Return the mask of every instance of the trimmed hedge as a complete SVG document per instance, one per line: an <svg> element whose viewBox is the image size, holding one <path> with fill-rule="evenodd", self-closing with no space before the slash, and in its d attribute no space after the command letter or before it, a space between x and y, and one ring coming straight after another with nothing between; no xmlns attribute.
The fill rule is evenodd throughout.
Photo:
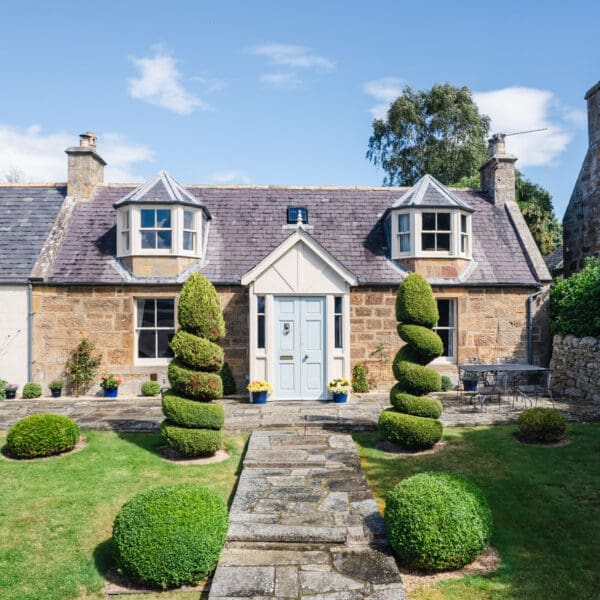
<svg viewBox="0 0 600 600"><path fill-rule="evenodd" d="M171 385L180 394L198 401L211 401L222 397L223 393L223 385L220 376L216 373L207 373L199 371L195 371L188 368L178 359L173 359L168 366L168 378Z"/></svg>
<svg viewBox="0 0 600 600"><path fill-rule="evenodd" d="M390 544L402 560L411 568L432 570L455 569L473 561L489 543L492 530L492 516L487 500L480 489L464 477L442 472L426 472L408 478L396 485L386 496L385 521Z"/></svg>
<svg viewBox="0 0 600 600"><path fill-rule="evenodd" d="M390 391L390 401L393 407L400 412L416 416L425 417L436 419L440 417L443 408L442 404L439 400L432 398L412 395L403 392L397 383Z"/></svg>
<svg viewBox="0 0 600 600"><path fill-rule="evenodd" d="M422 276L416 273L410 273L399 287L396 299L396 320L400 322L432 328L437 323L439 316L437 305L429 284Z"/></svg>
<svg viewBox="0 0 600 600"><path fill-rule="evenodd" d="M222 380L223 386L223 393L225 396L235 394L237 390L236 383L229 365L226 361L220 369L219 374Z"/></svg>
<svg viewBox="0 0 600 600"><path fill-rule="evenodd" d="M380 416L378 425L380 433L385 439L398 444L408 450L423 450L431 447L441 439L443 430L442 424L438 420L406 414L402 413L390 408L383 411Z"/></svg>
<svg viewBox="0 0 600 600"><path fill-rule="evenodd" d="M215 342L225 337L225 326L222 314L218 295L212 283L199 273L192 273L188 279L182 289L178 305L178 321L184 330Z"/></svg>
<svg viewBox="0 0 600 600"><path fill-rule="evenodd" d="M162 409L166 418L173 423L186 428L202 428L216 430L222 429L224 424L225 414L223 406L219 404L215 404L203 403L181 397L169 391L163 395L162 402Z"/></svg>
<svg viewBox="0 0 600 600"><path fill-rule="evenodd" d="M157 396L161 391L161 387L159 383L155 381L145 381L141 387L141 391L142 395L147 396Z"/></svg>
<svg viewBox="0 0 600 600"><path fill-rule="evenodd" d="M448 376L442 375L441 380L441 390L444 391L448 391L453 388L453 384L451 379Z"/></svg>
<svg viewBox="0 0 600 600"><path fill-rule="evenodd" d="M443 354L443 343L439 335L430 329L422 326L399 323L397 327L397 331L401 339L411 346L412 350L420 357L419 363L426 364Z"/></svg>
<svg viewBox="0 0 600 600"><path fill-rule="evenodd" d="M28 416L15 423L8 432L6 440L6 449L10 454L20 458L31 458L49 456L72 450L79 440L80 432L78 425L71 419L65 416L41 413Z"/></svg>
<svg viewBox="0 0 600 600"><path fill-rule="evenodd" d="M218 372L222 365L224 357L224 353L222 348L209 340L180 329L176 333L169 344L175 355L184 363L192 369L211 372Z"/></svg>
<svg viewBox="0 0 600 600"><path fill-rule="evenodd" d="M160 487L138 493L125 503L117 515L113 527L113 538L119 566L132 580L151 587L164 589L184 585L195 585L207 577L215 568L221 551L226 539L228 517L226 504L216 493L198 484L187 483Z"/></svg>
<svg viewBox="0 0 600 600"><path fill-rule="evenodd" d="M200 457L213 455L222 447L223 439L223 434L221 430L203 429L193 429L181 427L167 420L162 422L160 431L167 444L172 448L187 456L194 457Z"/></svg>
<svg viewBox="0 0 600 600"><path fill-rule="evenodd" d="M517 420L518 428L518 436L520 440L533 442L550 443L559 441L564 438L566 431L566 419L558 410L551 408L529 408L520 413Z"/></svg>
<svg viewBox="0 0 600 600"><path fill-rule="evenodd" d="M32 382L27 382L23 387L22 397L25 399L32 399L37 398L42 396L42 387L40 384Z"/></svg>
<svg viewBox="0 0 600 600"><path fill-rule="evenodd" d="M392 369L395 377L404 391L410 394L418 396L441 390L441 377L439 373L432 369L421 365L406 361L398 360L401 350L396 356L392 365Z"/></svg>

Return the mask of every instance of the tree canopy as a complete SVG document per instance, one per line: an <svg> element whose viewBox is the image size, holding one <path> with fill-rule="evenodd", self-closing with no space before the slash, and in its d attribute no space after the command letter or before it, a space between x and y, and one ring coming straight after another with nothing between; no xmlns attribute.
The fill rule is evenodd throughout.
<svg viewBox="0 0 600 600"><path fill-rule="evenodd" d="M402 94L391 104L385 120L377 119L373 121L373 132L369 140L367 158L376 165L381 166L385 172L384 185L412 185L427 172L446 185L477 173L487 156L486 138L489 132L490 118L480 113L467 86L457 87L448 83L434 86L429 90L417 91L406 85Z"/></svg>

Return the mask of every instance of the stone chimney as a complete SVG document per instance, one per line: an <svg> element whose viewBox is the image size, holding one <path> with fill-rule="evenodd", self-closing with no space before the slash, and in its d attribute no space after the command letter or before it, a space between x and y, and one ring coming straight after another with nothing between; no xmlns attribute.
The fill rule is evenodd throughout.
<svg viewBox="0 0 600 600"><path fill-rule="evenodd" d="M490 196L494 205L499 206L504 206L507 202L516 200L515 187L515 163L518 159L514 156L506 153L505 144L505 134L494 134L488 141L488 159L484 165L480 168L480 180L482 190Z"/></svg>
<svg viewBox="0 0 600 600"><path fill-rule="evenodd" d="M589 89L585 95L585 100L587 101L588 117L588 124L589 146L591 147L600 143L600 81Z"/></svg>
<svg viewBox="0 0 600 600"><path fill-rule="evenodd" d="M71 147L65 150L68 156L68 175L67 194L74 197L79 201L90 201L93 195L96 185L103 182L104 168L106 163L96 151L96 137L91 131L80 135L80 145L76 147Z"/></svg>

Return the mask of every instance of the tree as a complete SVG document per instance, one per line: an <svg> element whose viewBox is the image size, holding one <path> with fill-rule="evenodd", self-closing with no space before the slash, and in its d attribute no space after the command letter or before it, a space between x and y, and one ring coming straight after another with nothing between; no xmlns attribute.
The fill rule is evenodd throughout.
<svg viewBox="0 0 600 600"><path fill-rule="evenodd" d="M516 199L524 218L541 253L545 256L562 244L562 227L555 215L550 192L541 186L530 181L520 171L516 170L515 177ZM467 187L476 189L480 187L479 175L472 175L463 177L451 185L455 187Z"/></svg>
<svg viewBox="0 0 600 600"><path fill-rule="evenodd" d="M555 214L553 208L551 194L543 187L530 181L522 173L516 171L516 198L524 218L542 255L548 254L562 244L562 227Z"/></svg>
<svg viewBox="0 0 600 600"><path fill-rule="evenodd" d="M428 172L446 186L464 177L476 174L488 155L486 140L489 130L490 118L480 113L469 89L464 86L460 88L447 83L442 85L435 85L428 91L415 91L409 86L404 87L403 94L390 105L386 120L377 119L373 121L373 133L369 140L369 146L366 156L374 164L382 167L386 173L384 185L411 185Z"/></svg>
<svg viewBox="0 0 600 600"><path fill-rule="evenodd" d="M26 180L25 175L23 171L17 167L13 165L11 165L8 170L3 174L3 180L7 183L24 183Z"/></svg>
<svg viewBox="0 0 600 600"><path fill-rule="evenodd" d="M79 396L82 391L86 391L96 376L101 362L101 356L95 353L95 344L88 338L84 336L81 339L76 350L71 355L67 363L66 370L68 381L75 395Z"/></svg>

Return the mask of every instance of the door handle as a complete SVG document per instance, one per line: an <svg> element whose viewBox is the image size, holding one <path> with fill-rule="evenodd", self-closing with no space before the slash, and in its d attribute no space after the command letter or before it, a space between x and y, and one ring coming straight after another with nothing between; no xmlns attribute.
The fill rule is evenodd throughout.
<svg viewBox="0 0 600 600"><path fill-rule="evenodd" d="M303 360L306 361L309 357L309 355L307 354L305 354Z"/></svg>

